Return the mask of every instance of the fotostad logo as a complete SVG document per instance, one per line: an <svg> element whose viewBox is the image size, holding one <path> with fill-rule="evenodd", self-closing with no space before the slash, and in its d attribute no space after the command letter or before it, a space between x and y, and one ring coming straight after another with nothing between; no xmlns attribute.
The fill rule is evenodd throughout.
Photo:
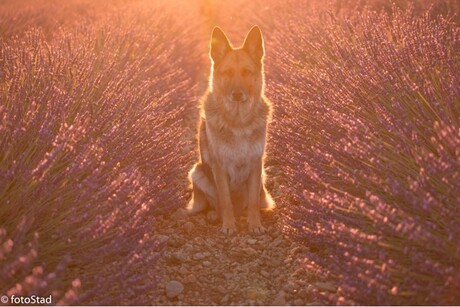
<svg viewBox="0 0 460 307"><path fill-rule="evenodd" d="M52 304L52 296L50 295L46 297L36 296L38 295L26 296L20 296L12 295L9 299L6 295L1 297L1 302L5 304L10 303L10 304L27 305L48 305Z"/></svg>

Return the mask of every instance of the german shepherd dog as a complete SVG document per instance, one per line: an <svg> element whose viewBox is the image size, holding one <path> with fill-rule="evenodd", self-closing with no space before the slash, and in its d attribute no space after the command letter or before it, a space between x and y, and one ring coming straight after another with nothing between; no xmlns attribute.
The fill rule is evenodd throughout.
<svg viewBox="0 0 460 307"><path fill-rule="evenodd" d="M246 208L249 231L262 234L265 230L261 223L260 208L273 208L274 204L264 185L264 171L263 167L267 128L271 115L271 104L264 95L264 79L263 68L264 46L260 29L255 25L247 35L242 48L233 48L223 31L216 26L213 30L210 47L210 57L212 62L209 88L201 100L201 112L198 133L200 158L190 171L189 176L193 189L193 196L187 208L191 214L213 207L222 220L221 231L229 235L236 231L235 215L240 215Z"/></svg>

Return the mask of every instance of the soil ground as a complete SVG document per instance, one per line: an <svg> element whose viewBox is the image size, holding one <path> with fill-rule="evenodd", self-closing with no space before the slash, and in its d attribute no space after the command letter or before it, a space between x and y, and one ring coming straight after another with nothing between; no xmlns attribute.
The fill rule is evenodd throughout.
<svg viewBox="0 0 460 307"><path fill-rule="evenodd" d="M277 210L262 213L262 222L267 231L260 235L249 233L244 217L238 219L238 232L230 237L220 232L220 223L209 219L204 213L188 217L181 208L169 218L161 218L156 222L157 228L155 232L158 240L167 244L159 261L159 267L163 274L158 286L158 294L154 304L159 305L317 305L312 296L312 285L315 281L315 276L311 276L302 266L303 255L306 247L300 246L283 235Z"/></svg>

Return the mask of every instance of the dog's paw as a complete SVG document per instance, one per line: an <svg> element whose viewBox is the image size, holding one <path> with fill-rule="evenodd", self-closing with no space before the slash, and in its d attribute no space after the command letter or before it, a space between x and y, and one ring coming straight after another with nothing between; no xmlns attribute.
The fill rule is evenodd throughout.
<svg viewBox="0 0 460 307"><path fill-rule="evenodd" d="M249 231L254 233L257 234L262 234L266 232L266 230L262 225L260 221L260 220L258 221L249 221L248 225L249 227Z"/></svg>
<svg viewBox="0 0 460 307"><path fill-rule="evenodd" d="M223 224L221 230L221 232L227 235L231 235L235 233L236 231L236 225L234 219L233 221L225 222Z"/></svg>

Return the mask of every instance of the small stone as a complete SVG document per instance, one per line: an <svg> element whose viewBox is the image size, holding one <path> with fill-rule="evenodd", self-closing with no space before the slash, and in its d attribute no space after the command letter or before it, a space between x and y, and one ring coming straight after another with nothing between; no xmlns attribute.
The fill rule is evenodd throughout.
<svg viewBox="0 0 460 307"><path fill-rule="evenodd" d="M197 281L197 279L195 275L194 274L190 274L186 276L183 280L183 282L187 284L190 283L196 283Z"/></svg>
<svg viewBox="0 0 460 307"><path fill-rule="evenodd" d="M197 221L199 225L204 226L206 225L206 220L200 216L201 217L197 218Z"/></svg>
<svg viewBox="0 0 460 307"><path fill-rule="evenodd" d="M196 260L201 260L205 258L205 255L202 253L197 253L193 255L193 259Z"/></svg>
<svg viewBox="0 0 460 307"><path fill-rule="evenodd" d="M221 285L220 284L217 288L218 291L222 294L227 294L228 292L228 290Z"/></svg>
<svg viewBox="0 0 460 307"><path fill-rule="evenodd" d="M274 259L267 260L266 263L268 266L275 268L281 266L283 262L282 259L273 258Z"/></svg>
<svg viewBox="0 0 460 307"><path fill-rule="evenodd" d="M255 239L248 239L247 242L249 245L253 245L257 243L257 240Z"/></svg>
<svg viewBox="0 0 460 307"><path fill-rule="evenodd" d="M203 266L207 267L211 265L212 263L211 262L206 260L207 261L203 261Z"/></svg>
<svg viewBox="0 0 460 307"><path fill-rule="evenodd" d="M283 290L284 290L289 293L294 292L296 287L294 285L292 282L288 282L283 288Z"/></svg>
<svg viewBox="0 0 460 307"><path fill-rule="evenodd" d="M165 235L157 234L159 235L155 235L154 238L160 245L165 243L169 240L169 236Z"/></svg>
<svg viewBox="0 0 460 307"><path fill-rule="evenodd" d="M263 277L268 278L270 277L270 275L267 271L263 270L260 272Z"/></svg>
<svg viewBox="0 0 460 307"><path fill-rule="evenodd" d="M293 305L298 306L303 306L304 304L303 300L299 298L300 299L295 299L293 303Z"/></svg>
<svg viewBox="0 0 460 307"><path fill-rule="evenodd" d="M326 291L333 292L333 293L337 291L337 290L336 286L329 282L318 282L314 283L314 287L315 285L318 289Z"/></svg>
<svg viewBox="0 0 460 307"><path fill-rule="evenodd" d="M290 254L293 255L297 254L302 252L302 248L298 246L293 247L290 251Z"/></svg>
<svg viewBox="0 0 460 307"><path fill-rule="evenodd" d="M226 280L232 280L233 276L234 277L232 273L225 273L223 274Z"/></svg>
<svg viewBox="0 0 460 307"><path fill-rule="evenodd" d="M272 238L268 235L261 235L263 236L259 236L258 239L262 242L268 242L272 241Z"/></svg>
<svg viewBox="0 0 460 307"><path fill-rule="evenodd" d="M172 280L166 284L166 294L168 298L174 298L181 294L184 289L184 288L183 284L178 281L174 280Z"/></svg>
<svg viewBox="0 0 460 307"><path fill-rule="evenodd" d="M305 275L305 273L306 273L304 268L298 268L292 275L292 277L299 277Z"/></svg>
<svg viewBox="0 0 460 307"><path fill-rule="evenodd" d="M286 302L285 296L285 292L284 291L280 291L276 296L273 302L273 305L276 306L282 306L287 305Z"/></svg>
<svg viewBox="0 0 460 307"><path fill-rule="evenodd" d="M169 240L168 241L168 246L172 247L177 248L181 247L185 242L183 238L180 236L171 236Z"/></svg>
<svg viewBox="0 0 460 307"><path fill-rule="evenodd" d="M216 244L212 238L208 238L210 239L207 239L205 243L208 247L212 247L216 245Z"/></svg>
<svg viewBox="0 0 460 307"><path fill-rule="evenodd" d="M194 240L195 243L200 246L204 245L206 242L202 237L196 237Z"/></svg>
<svg viewBox="0 0 460 307"><path fill-rule="evenodd" d="M279 232L278 231L276 232L270 233L271 238L274 239L278 237L279 236Z"/></svg>
<svg viewBox="0 0 460 307"><path fill-rule="evenodd" d="M185 276L186 275L190 273L190 272L186 267L182 266L181 267L179 270L179 272L180 274Z"/></svg>
<svg viewBox="0 0 460 307"><path fill-rule="evenodd" d="M261 286L251 286L247 289L247 293L246 294L249 299L254 300L257 305L261 305L263 300L269 295L269 290L263 285L259 285Z"/></svg>
<svg viewBox="0 0 460 307"><path fill-rule="evenodd" d="M187 210L183 208L179 208L179 209L174 212L176 213L173 213L172 218L175 220L181 220L185 219L188 215Z"/></svg>
<svg viewBox="0 0 460 307"><path fill-rule="evenodd" d="M257 255L257 251L253 248L249 247L245 248L243 250L246 254L251 255Z"/></svg>
<svg viewBox="0 0 460 307"><path fill-rule="evenodd" d="M185 223L183 227L184 227L184 228L187 233L191 233L194 227L194 224L191 222L189 221Z"/></svg>
<svg viewBox="0 0 460 307"><path fill-rule="evenodd" d="M172 260L171 261L175 262L177 264L183 263L187 261L188 259L187 255L186 255L182 252L179 251L174 253L171 256Z"/></svg>
<svg viewBox="0 0 460 307"><path fill-rule="evenodd" d="M282 243L283 239L283 238L281 235L277 237L273 242L268 245L272 248L276 247Z"/></svg>
<svg viewBox="0 0 460 307"><path fill-rule="evenodd" d="M229 299L230 298L229 294L227 294L222 298L221 303L223 305L228 305Z"/></svg>

